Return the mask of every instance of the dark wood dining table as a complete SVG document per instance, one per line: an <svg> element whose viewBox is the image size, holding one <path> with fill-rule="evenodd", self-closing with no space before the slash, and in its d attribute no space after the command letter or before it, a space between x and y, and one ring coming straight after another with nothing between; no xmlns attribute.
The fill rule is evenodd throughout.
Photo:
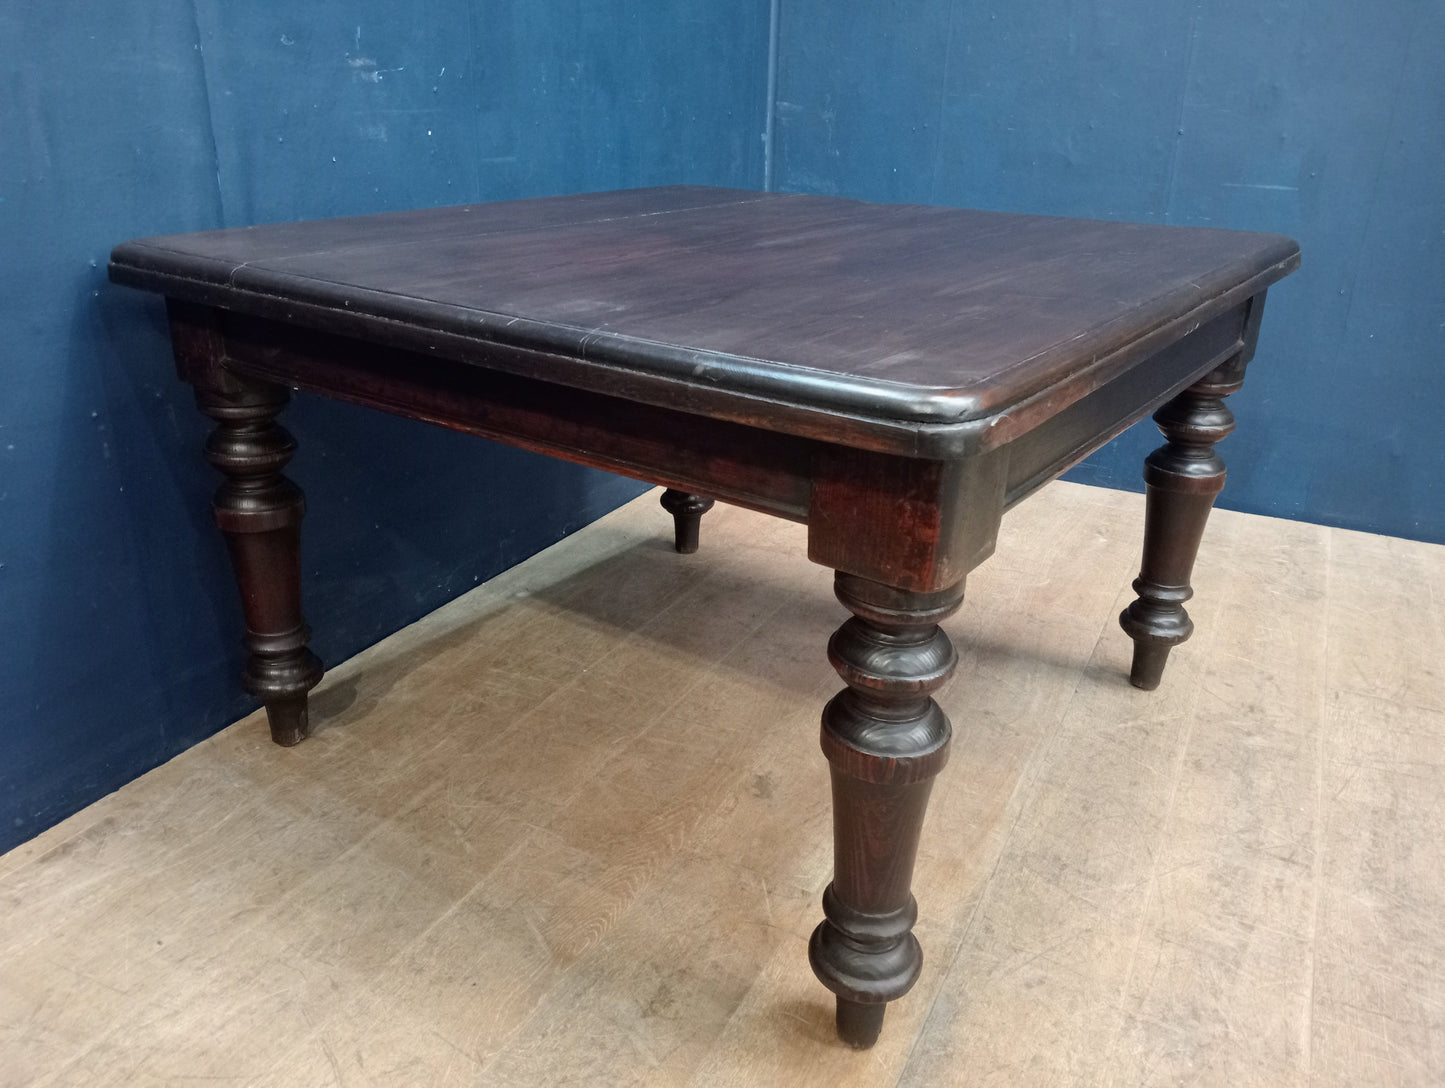
<svg viewBox="0 0 1445 1088"><path fill-rule="evenodd" d="M1189 580L1209 511L1226 475L1215 446L1235 425L1224 398L1240 388L1259 333L1267 288L1299 265L1298 246L1281 235L1035 216L712 188L671 187L514 201L213 231L131 241L114 249L111 279L166 295L176 364L214 425L204 453L223 477L213 508L234 564L246 615L244 687L265 704L276 743L294 745L307 735L307 694L323 675L302 616L298 546L303 494L283 473L295 441L276 421L293 389L379 409L664 485L680 551L697 549L700 516L718 499L806 524L809 559L835 570L835 594L851 614L827 644L845 688L822 709L821 744L832 774L836 866L808 952L816 975L836 996L839 1037L862 1048L877 1040L886 1005L909 991L923 965L910 880L930 786L947 759L951 724L931 695L954 671L957 653L939 623L960 607L967 573L992 553L1003 513L1150 412L1167 441L1147 459L1143 564L1121 626L1134 641L1133 684L1157 687L1170 649L1190 636Z"/></svg>

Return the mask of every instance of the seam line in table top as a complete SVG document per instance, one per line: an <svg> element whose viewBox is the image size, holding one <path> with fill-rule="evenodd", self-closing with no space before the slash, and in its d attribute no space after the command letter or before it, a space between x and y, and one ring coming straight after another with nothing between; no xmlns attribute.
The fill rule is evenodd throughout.
<svg viewBox="0 0 1445 1088"><path fill-rule="evenodd" d="M535 225L518 227L504 226L470 235L477 238L559 228L589 225L635 219L651 218L711 208L738 206L801 194L760 193L749 199L723 201L621 215L609 215L592 218L580 218L539 226ZM416 239L381 243L372 240L352 245L335 246L288 254L278 257L266 257L243 261L233 265L226 281L228 286L234 285L234 276L245 269L269 261L295 260L330 252L340 252L379 247L398 248L432 243L433 239ZM190 251L155 245L146 245L152 250L196 258L202 256ZM245 227L220 229L241 232L293 225L286 222ZM365 216L335 218L369 218L408 213L402 212L383 212ZM477 208L493 206L487 203L465 205L439 206L443 208L452 207ZM517 202L556 199L550 197L523 198ZM201 257L226 264L223 258Z"/></svg>

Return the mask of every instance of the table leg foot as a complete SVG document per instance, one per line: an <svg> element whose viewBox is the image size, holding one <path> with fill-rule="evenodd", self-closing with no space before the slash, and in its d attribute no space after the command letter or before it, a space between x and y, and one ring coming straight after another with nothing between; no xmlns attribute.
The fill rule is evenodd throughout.
<svg viewBox="0 0 1445 1088"><path fill-rule="evenodd" d="M824 918L809 941L810 962L819 980L838 997L837 1021L840 1038L854 1047L870 1047L877 1037L887 1004L909 991L921 971L922 951L911 930L918 913L909 885L932 781L946 763L951 731L948 719L930 695L949 678L957 663L955 649L937 623L957 609L962 600L963 584L935 593L910 593L841 573L834 584L838 598L854 613L829 642L829 658L848 686L823 711L821 742L831 770L834 810L835 874L823 897Z"/></svg>
<svg viewBox="0 0 1445 1088"><path fill-rule="evenodd" d="M1141 690L1152 691L1159 688L1169 652L1172 647L1170 643L1141 637L1135 643L1129 679L1131 684Z"/></svg>
<svg viewBox="0 0 1445 1088"><path fill-rule="evenodd" d="M715 500L668 488L661 497L660 504L674 517L675 533L675 550L682 554L692 554L697 552L699 545L700 520L703 514L713 507Z"/></svg>
<svg viewBox="0 0 1445 1088"><path fill-rule="evenodd" d="M242 679L243 687L266 704L273 740L284 747L298 743L308 732L307 693L322 677L321 663L308 648L309 631L301 615L300 592L299 528L304 512L304 495L281 471L294 453L294 439L274 421L290 396L284 387L220 372L196 389L198 405L217 425L206 443L206 459L226 477L212 500L215 518L226 539L243 602L248 656Z"/></svg>
<svg viewBox="0 0 1445 1088"><path fill-rule="evenodd" d="M273 700L265 705L273 743L285 747L294 746L302 741L309 733L308 709L305 695L298 698Z"/></svg>
<svg viewBox="0 0 1445 1088"><path fill-rule="evenodd" d="M1155 414L1154 420L1167 441L1145 459L1146 517L1141 573L1132 586L1139 597L1120 614L1120 625L1135 643L1130 682L1139 689L1152 690L1159 686L1169 651L1190 637L1194 627L1183 604L1193 595L1190 578L1209 513L1226 480L1225 465L1213 446L1231 433L1236 423L1223 398L1242 387L1243 365L1237 362L1223 365L1173 399Z"/></svg>
<svg viewBox="0 0 1445 1088"><path fill-rule="evenodd" d="M839 996L836 1000L835 1024L838 1036L841 1041L857 1049L869 1049L879 1038L887 1006L882 1003L870 1004L852 1001Z"/></svg>

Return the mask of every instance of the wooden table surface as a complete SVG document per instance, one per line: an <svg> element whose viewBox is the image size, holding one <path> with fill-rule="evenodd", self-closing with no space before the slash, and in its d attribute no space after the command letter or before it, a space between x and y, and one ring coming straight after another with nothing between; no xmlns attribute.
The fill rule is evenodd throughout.
<svg viewBox="0 0 1445 1088"><path fill-rule="evenodd" d="M1161 330L1203 324L1284 275L1299 263L1296 243L1280 236L854 201L828 197L677 187L457 207L149 238L116 248L111 277L180 298L460 357L506 371L796 433L839 433L839 417L870 421L895 450L939 452L973 447L1011 409L1039 400L1057 412L1139 360L1138 345Z"/></svg>

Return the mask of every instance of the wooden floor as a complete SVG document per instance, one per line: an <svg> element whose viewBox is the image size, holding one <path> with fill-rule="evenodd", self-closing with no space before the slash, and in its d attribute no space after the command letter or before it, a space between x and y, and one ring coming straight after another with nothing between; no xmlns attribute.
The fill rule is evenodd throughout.
<svg viewBox="0 0 1445 1088"><path fill-rule="evenodd" d="M879 1046L854 1053L833 1040L830 998L812 978L804 950L831 867L827 773L816 742L819 707L839 687L822 647L843 617L826 571L805 562L802 528L721 506L704 519L702 552L682 558L668 548L669 521L649 495L333 671L314 697L316 736L295 750L273 748L255 715L0 859L0 1083L7 1085L958 1085L1441 1085L1445 1065L1445 548L1217 511L1196 576L1196 638L1175 653L1161 690L1145 695L1125 683L1129 644L1114 622L1136 568L1140 497L1057 483L1008 516L998 553L972 576L966 607L950 624L962 665L940 697L957 730L951 764L937 783L915 882L926 965L915 991L891 1007Z"/></svg>

